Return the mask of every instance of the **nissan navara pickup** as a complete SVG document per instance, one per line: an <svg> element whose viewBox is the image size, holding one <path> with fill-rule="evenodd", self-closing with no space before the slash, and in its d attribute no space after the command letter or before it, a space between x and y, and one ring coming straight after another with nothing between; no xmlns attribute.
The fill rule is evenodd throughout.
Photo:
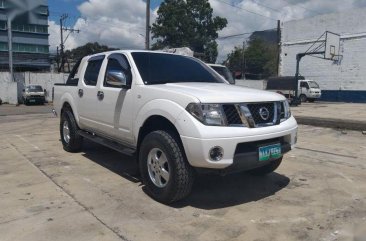
<svg viewBox="0 0 366 241"><path fill-rule="evenodd" d="M195 172L213 171L223 174L246 171L256 175L263 175L273 172L280 164L284 155L294 147L297 139L297 124L290 111L289 105L285 97L276 93L257 90L231 85L203 62L195 58L168 53L145 51L112 51L85 57L75 66L66 83L54 85L54 113L60 117L60 134L64 150L71 152L79 151L85 138L109 147L122 153L135 156L138 163L142 182L151 197L163 203L171 203L185 197L189 194L194 183Z"/></svg>

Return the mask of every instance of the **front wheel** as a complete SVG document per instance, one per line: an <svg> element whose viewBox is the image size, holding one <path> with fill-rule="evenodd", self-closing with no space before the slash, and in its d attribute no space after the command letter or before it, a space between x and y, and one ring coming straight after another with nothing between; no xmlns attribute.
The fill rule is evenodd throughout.
<svg viewBox="0 0 366 241"><path fill-rule="evenodd" d="M302 103L305 103L307 100L307 96L303 94L301 96L300 94L300 99Z"/></svg>
<svg viewBox="0 0 366 241"><path fill-rule="evenodd" d="M163 131L154 131L145 137L140 147L139 156L139 163L142 180L148 194L159 202L166 203L171 203L182 199L188 195L191 191L193 183L193 172L192 167L188 164L178 138L176 135Z"/></svg>
<svg viewBox="0 0 366 241"><path fill-rule="evenodd" d="M60 124L60 135L64 150L68 152L76 152L80 150L82 146L83 138L78 133L79 128L78 127L76 121L72 112L68 109L67 109L62 112Z"/></svg>
<svg viewBox="0 0 366 241"><path fill-rule="evenodd" d="M280 158L275 160L270 162L270 163L264 166L251 170L250 170L247 172L253 175L260 176L261 176L269 174L275 171L280 165L283 157Z"/></svg>

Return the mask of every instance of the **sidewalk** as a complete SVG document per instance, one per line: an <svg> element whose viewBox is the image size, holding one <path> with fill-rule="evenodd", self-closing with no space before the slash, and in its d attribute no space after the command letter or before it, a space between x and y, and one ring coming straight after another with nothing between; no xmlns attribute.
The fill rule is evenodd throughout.
<svg viewBox="0 0 366 241"><path fill-rule="evenodd" d="M291 110L296 119L299 124L310 125L324 127L366 131L366 104L345 103L331 102L316 102L314 103L304 103L297 107L292 107Z"/></svg>

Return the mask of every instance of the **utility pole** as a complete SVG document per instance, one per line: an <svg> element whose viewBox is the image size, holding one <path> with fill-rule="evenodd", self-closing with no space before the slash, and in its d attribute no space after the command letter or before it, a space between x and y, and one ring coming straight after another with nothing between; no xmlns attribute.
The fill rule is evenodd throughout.
<svg viewBox="0 0 366 241"><path fill-rule="evenodd" d="M246 43L244 39L243 43L243 47L242 50L243 54L242 52L242 78L245 79L246 64L245 55L245 51Z"/></svg>
<svg viewBox="0 0 366 241"><path fill-rule="evenodd" d="M281 46L281 35L280 20L277 20L277 76L279 76L280 70L280 62Z"/></svg>
<svg viewBox="0 0 366 241"><path fill-rule="evenodd" d="M59 72L64 72L64 63L65 59L64 54L64 46L63 29L63 25L64 21L68 18L68 15L66 14L62 14L60 18L60 32L61 40L60 49L60 53L61 63L59 67Z"/></svg>
<svg viewBox="0 0 366 241"><path fill-rule="evenodd" d="M10 17L8 17L7 20L8 39L8 45L9 63L9 68L11 79L11 81L14 81L13 58L12 40L12 21Z"/></svg>
<svg viewBox="0 0 366 241"><path fill-rule="evenodd" d="M146 0L146 30L145 39L146 37L145 44L145 49L148 50L150 49L150 0Z"/></svg>
<svg viewBox="0 0 366 241"><path fill-rule="evenodd" d="M75 32L79 33L81 31L79 30L78 30L70 28L65 28L64 25L64 21L68 18L68 14L62 14L60 18L60 35L61 39L60 50L60 60L62 61L57 61L61 63L60 64L58 67L58 71L60 72L64 72L65 70L64 66L66 62L66 58L64 54L64 44L71 33ZM64 31L69 32L69 35L68 34L65 40L63 35Z"/></svg>

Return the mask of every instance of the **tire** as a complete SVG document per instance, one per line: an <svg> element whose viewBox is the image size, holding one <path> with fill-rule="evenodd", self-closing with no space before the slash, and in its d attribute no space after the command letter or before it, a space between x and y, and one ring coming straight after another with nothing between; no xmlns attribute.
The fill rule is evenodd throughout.
<svg viewBox="0 0 366 241"><path fill-rule="evenodd" d="M142 181L148 195L162 203L168 204L182 199L191 193L194 177L192 168L187 161L182 147L177 136L168 132L159 130L150 133L142 141L139 152L139 164ZM156 160L152 158L156 156Z"/></svg>
<svg viewBox="0 0 366 241"><path fill-rule="evenodd" d="M263 176L271 173L275 171L280 165L282 161L282 157L280 158L275 160L270 162L270 163L264 166L248 171L248 173L252 174L253 175L259 176Z"/></svg>
<svg viewBox="0 0 366 241"><path fill-rule="evenodd" d="M29 105L29 103L27 99L25 98L24 97L23 102L25 105Z"/></svg>
<svg viewBox="0 0 366 241"><path fill-rule="evenodd" d="M300 98L301 102L304 103L308 100L307 99L306 95L302 94L301 93Z"/></svg>
<svg viewBox="0 0 366 241"><path fill-rule="evenodd" d="M73 114L71 110L67 109L62 112L60 124L60 132L61 140L63 145L63 149L68 152L72 152L72 153L80 151L81 147L82 147L83 139L77 132L79 129Z"/></svg>

